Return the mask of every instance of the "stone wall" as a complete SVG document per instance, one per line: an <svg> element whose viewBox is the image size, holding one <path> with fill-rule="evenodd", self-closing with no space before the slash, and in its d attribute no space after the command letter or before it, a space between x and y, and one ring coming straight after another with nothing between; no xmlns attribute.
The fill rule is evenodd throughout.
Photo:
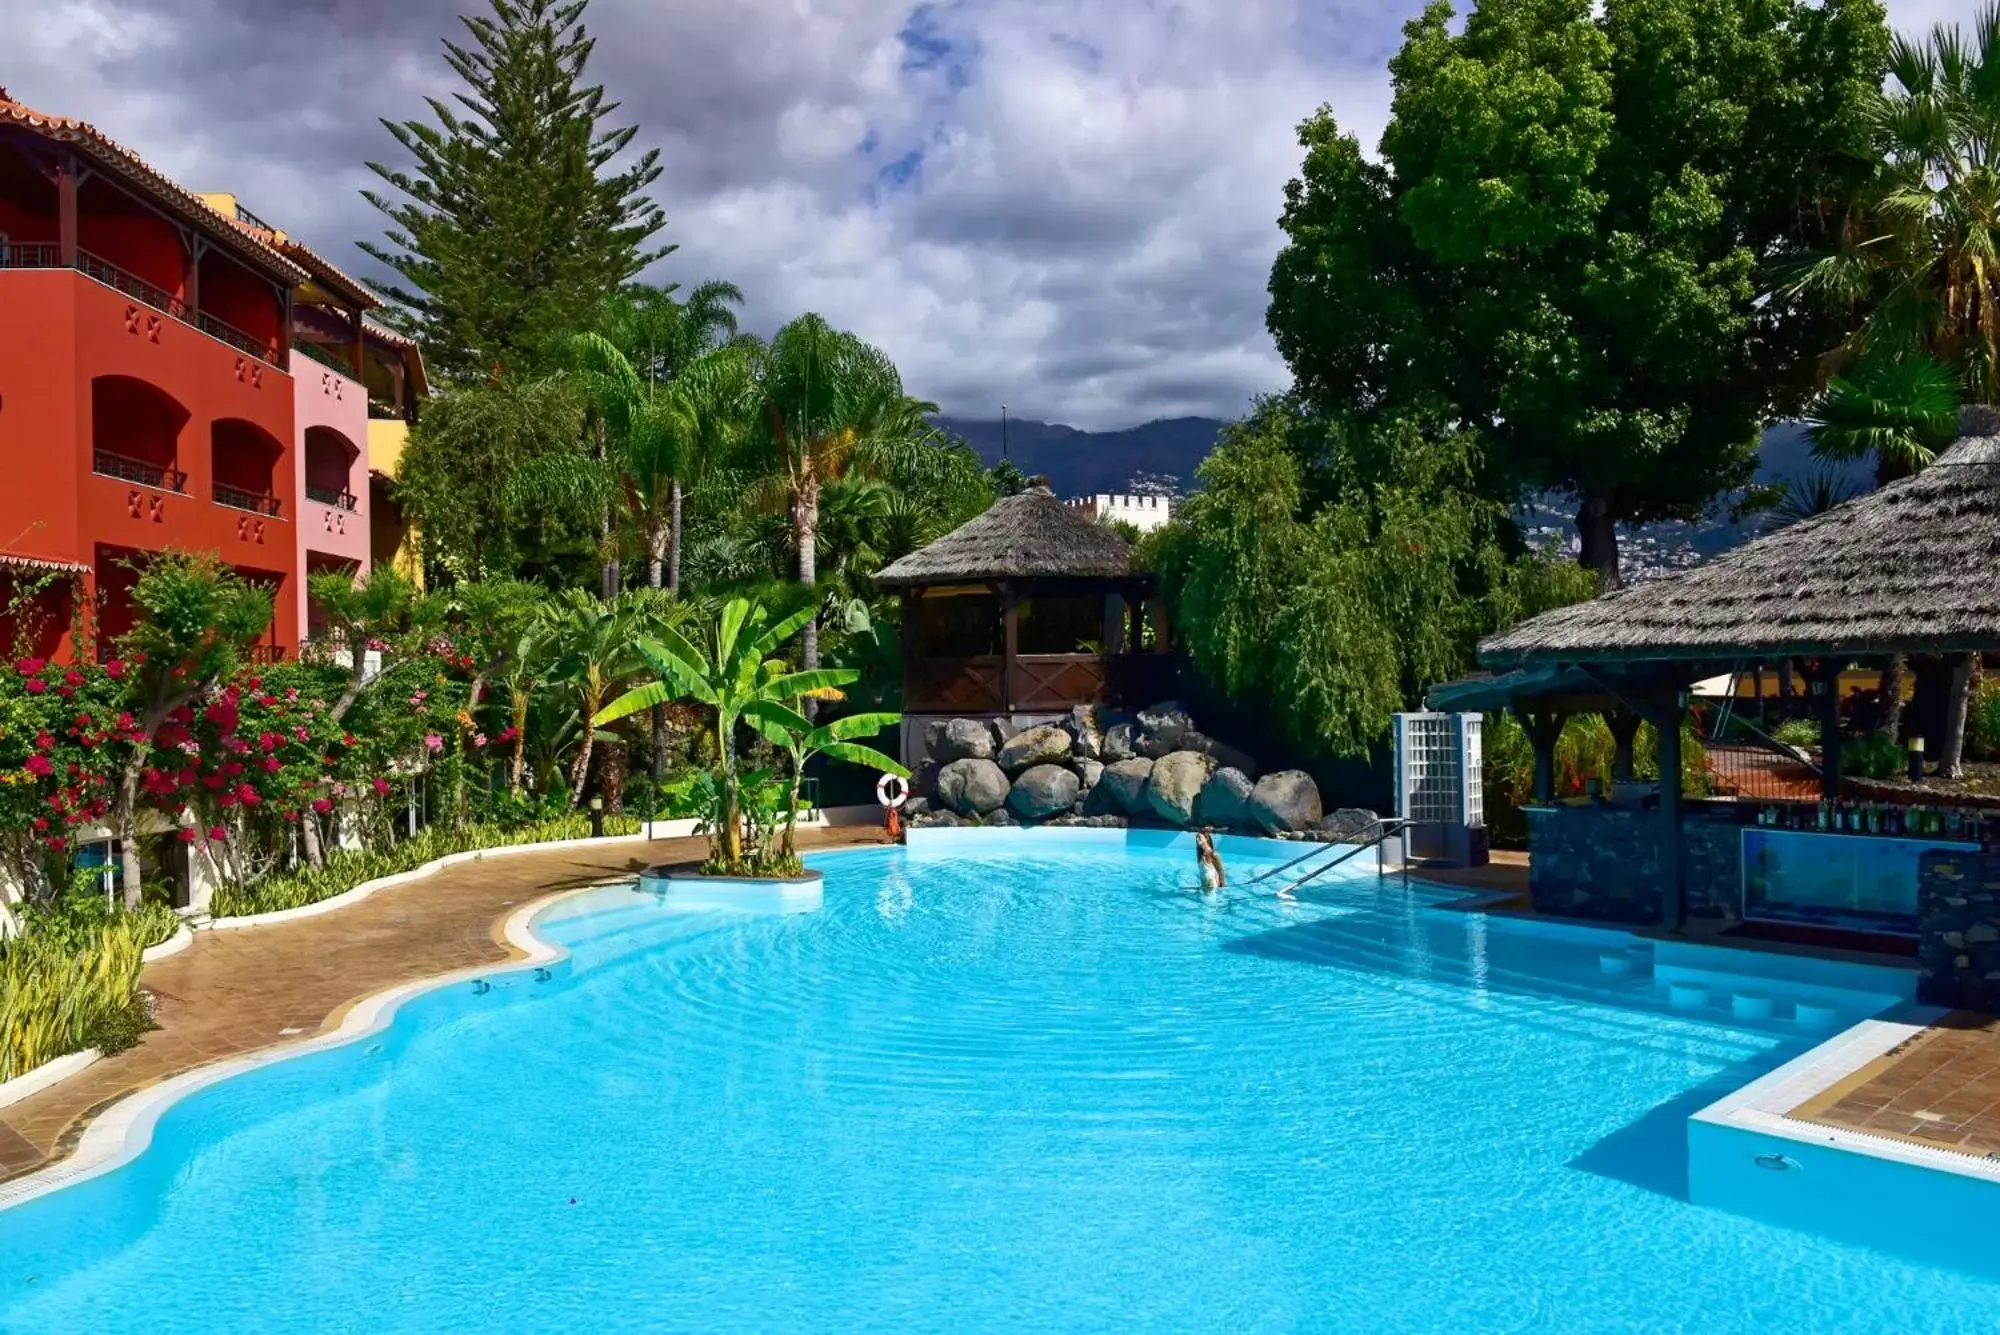
<svg viewBox="0 0 2000 1335"><path fill-rule="evenodd" d="M1534 907L1540 913L1632 925L1654 924L1661 921L1664 883L1661 822L1657 812L1597 805L1526 808L1530 840L1530 886Z"/></svg>
<svg viewBox="0 0 2000 1335"><path fill-rule="evenodd" d="M1918 899L1919 965L1918 1000L1926 1004L1993 1013L2000 1012L2000 848L1990 844L1981 852L1936 851L1920 858Z"/></svg>
<svg viewBox="0 0 2000 1335"><path fill-rule="evenodd" d="M1604 805L1528 808L1531 895L1537 911L1561 916L1631 925L1661 924L1665 915L1667 865L1663 856L1663 830L1659 811ZM1682 884L1685 916L1734 921L1740 916L1741 823L1733 812L1710 814L1691 809L1683 814L1681 854Z"/></svg>

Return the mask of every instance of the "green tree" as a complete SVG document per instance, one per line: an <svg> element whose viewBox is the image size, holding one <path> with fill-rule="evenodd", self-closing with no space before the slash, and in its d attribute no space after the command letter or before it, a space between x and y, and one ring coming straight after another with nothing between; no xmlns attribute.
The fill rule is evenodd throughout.
<svg viewBox="0 0 2000 1335"><path fill-rule="evenodd" d="M509 575L557 564L577 539L566 512L521 493L514 481L526 471L553 459L582 457L584 412L574 386L558 376L542 379L512 378L493 385L467 385L437 396L413 430L400 469L397 491L408 517L419 526L431 574L466 580Z"/></svg>
<svg viewBox="0 0 2000 1335"><path fill-rule="evenodd" d="M427 98L435 121L382 122L414 163L408 170L368 164L392 191L362 193L390 221L382 244L362 242L362 249L400 276L387 295L404 307L433 367L447 377L533 372L552 335L591 326L606 298L666 250L645 248L666 217L645 193L660 175L656 151L646 151L620 170L612 165L629 147L637 130L604 125L617 106L584 77L594 43L583 26L585 0L488 0L488 13L461 17L471 41L445 44L445 62L463 85L448 98Z"/></svg>
<svg viewBox="0 0 2000 1335"><path fill-rule="evenodd" d="M633 652L633 638L641 629L641 608L629 597L608 603L576 588L557 593L543 608L542 633L552 660L549 670L550 681L566 686L574 695L580 735L569 775L568 805L576 809L590 773L590 765L598 740L613 740L595 721L606 700L642 665ZM667 627L651 627L658 633L668 633Z"/></svg>
<svg viewBox="0 0 2000 1335"><path fill-rule="evenodd" d="M1431 413L1472 426L1487 440L1485 489L1555 488L1576 498L1584 560L1605 588L1617 584L1617 524L1696 516L1717 494L1748 482L1763 421L1804 401L1826 317L1774 296L1765 271L1778 258L1818 242L1825 201L1848 198L1866 173L1867 118L1888 43L1877 0L1608 0L1483 0L1454 34L1450 5L1436 2L1405 28L1406 42L1391 64L1396 94L1376 164L1324 109L1304 124L1305 169L1288 187L1282 225L1290 239L1273 267L1269 324L1305 402L1320 413L1374 419Z"/></svg>
<svg viewBox="0 0 2000 1335"><path fill-rule="evenodd" d="M1401 421L1354 429L1301 415L1293 403L1275 399L1232 428L1198 471L1204 486L1147 545L1192 661L1206 680L1236 700L1257 702L1298 747L1315 754L1360 755L1385 737L1391 713L1420 701L1430 686L1466 671L1480 635L1583 595L1587 574L1532 554L1512 555L1506 508L1476 493L1478 462L1468 434ZM1309 493L1303 457L1331 457L1333 474L1349 479L1338 494L1316 503Z"/></svg>
<svg viewBox="0 0 2000 1335"><path fill-rule="evenodd" d="M272 605L269 592L251 585L213 554L168 552L148 558L139 566L131 597L137 616L132 628L116 641L115 649L123 662L131 724L122 743L112 829L121 849L120 876L124 906L131 912L141 907L142 891L136 820L143 774L152 751L152 740L174 713L197 702L230 677L271 623Z"/></svg>
<svg viewBox="0 0 2000 1335"><path fill-rule="evenodd" d="M795 834L805 768L816 756L825 755L876 771L908 779L910 771L893 759L859 742L901 723L901 714L886 712L853 714L816 726L797 711L800 701L786 702L790 717L777 710L766 711L753 719L756 730L775 746L787 752L790 762L780 854L787 861L797 858ZM860 679L859 671L851 669L826 669L820 674L833 678L823 690L837 690Z"/></svg>

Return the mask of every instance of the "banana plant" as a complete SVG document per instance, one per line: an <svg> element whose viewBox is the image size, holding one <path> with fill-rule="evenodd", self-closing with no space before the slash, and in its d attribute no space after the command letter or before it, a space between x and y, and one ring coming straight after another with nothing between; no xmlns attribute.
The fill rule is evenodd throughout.
<svg viewBox="0 0 2000 1335"><path fill-rule="evenodd" d="M791 671L773 656L809 622L817 608L810 605L773 624L767 609L740 597L723 605L712 637L704 635L699 646L673 626L661 625L632 644L633 652L657 675L657 679L629 690L591 716L591 725L601 727L675 699L690 698L712 709L722 792L721 821L713 836L721 840L721 865L731 874L741 874L744 860L742 791L734 739L740 721L755 727L780 726L800 716L787 703L837 685L843 676L837 669Z"/></svg>
<svg viewBox="0 0 2000 1335"><path fill-rule="evenodd" d="M866 768L908 779L909 771L897 761L869 747L858 744L856 739L870 737L901 722L899 713L867 713L852 715L816 726L800 710L802 700L787 701L782 708L762 712L752 720L754 728L769 741L788 752L791 760L781 851L787 862L795 858L795 830L803 776L807 762L821 753ZM827 669L817 675L837 678L814 693L816 698L827 699L836 693L834 689L857 682L861 674L856 669Z"/></svg>

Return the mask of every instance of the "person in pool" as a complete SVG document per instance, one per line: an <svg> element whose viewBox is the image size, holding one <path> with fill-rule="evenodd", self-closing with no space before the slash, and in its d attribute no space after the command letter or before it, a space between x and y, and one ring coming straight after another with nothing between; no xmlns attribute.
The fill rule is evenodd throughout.
<svg viewBox="0 0 2000 1335"><path fill-rule="evenodd" d="M1211 829L1203 826L1195 835L1197 855L1204 892L1214 892L1224 887L1226 880L1223 864L1216 849Z"/></svg>

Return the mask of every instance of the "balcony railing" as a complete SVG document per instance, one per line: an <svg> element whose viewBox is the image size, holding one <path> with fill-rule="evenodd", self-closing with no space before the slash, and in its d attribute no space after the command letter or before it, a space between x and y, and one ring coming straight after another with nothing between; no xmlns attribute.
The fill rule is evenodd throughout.
<svg viewBox="0 0 2000 1335"><path fill-rule="evenodd" d="M280 501L276 497L217 482L213 486L213 500L219 505L276 517L280 511Z"/></svg>
<svg viewBox="0 0 2000 1335"><path fill-rule="evenodd" d="M181 297L90 252L78 250L74 268L122 294L161 311L265 363L282 368L274 342L260 340L216 316L201 312L190 312ZM0 268L57 268L64 267L59 244L0 242Z"/></svg>
<svg viewBox="0 0 2000 1335"><path fill-rule="evenodd" d="M63 268L60 245L55 243L27 243L0 241L0 268Z"/></svg>
<svg viewBox="0 0 2000 1335"><path fill-rule="evenodd" d="M249 355L274 366L278 365L275 348L269 343L255 338L218 317L202 312L197 315L197 327L213 337Z"/></svg>
<svg viewBox="0 0 2000 1335"><path fill-rule="evenodd" d="M304 341L294 341L292 348L293 354L300 354L351 379L355 378L355 372L348 359L334 349Z"/></svg>
<svg viewBox="0 0 2000 1335"><path fill-rule="evenodd" d="M180 297L87 251L77 252L76 269L114 289L185 322L189 318L186 308Z"/></svg>
<svg viewBox="0 0 2000 1335"><path fill-rule="evenodd" d="M370 397L368 401L368 417L373 420L385 420L406 421L410 419L403 409L392 403L375 397Z"/></svg>
<svg viewBox="0 0 2000 1335"><path fill-rule="evenodd" d="M319 503L349 511L355 510L357 506L357 498L352 492L342 488L338 489L319 486L309 483L304 487L308 499Z"/></svg>
<svg viewBox="0 0 2000 1335"><path fill-rule="evenodd" d="M285 653L282 646L266 644L257 644L248 647L245 653L251 663L264 666L285 662Z"/></svg>
<svg viewBox="0 0 2000 1335"><path fill-rule="evenodd" d="M171 467L136 459L97 448L93 453L93 472L100 475L157 489L178 493L185 493L186 473Z"/></svg>

